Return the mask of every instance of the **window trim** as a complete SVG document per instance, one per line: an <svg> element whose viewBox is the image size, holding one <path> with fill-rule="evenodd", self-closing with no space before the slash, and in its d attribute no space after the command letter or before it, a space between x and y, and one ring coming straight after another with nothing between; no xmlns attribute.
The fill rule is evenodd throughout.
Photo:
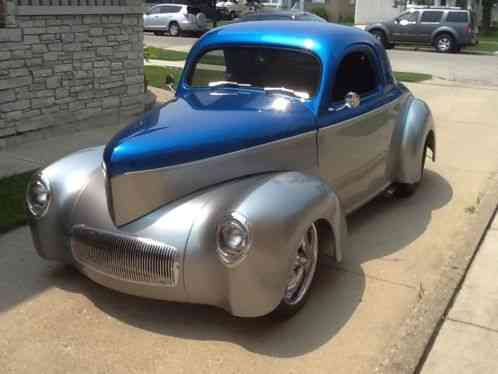
<svg viewBox="0 0 498 374"><path fill-rule="evenodd" d="M379 58L373 48L367 45L361 45L348 49L342 56L335 69L334 78L326 99L328 103L327 107L333 107L344 103L345 99L333 101L333 92L336 86L338 71L345 58L354 53L360 52L365 54L371 63L375 73L377 82L376 87L372 90L368 91L360 96L362 102L369 100L377 96L381 96L384 90L385 82L382 69L379 69Z"/></svg>

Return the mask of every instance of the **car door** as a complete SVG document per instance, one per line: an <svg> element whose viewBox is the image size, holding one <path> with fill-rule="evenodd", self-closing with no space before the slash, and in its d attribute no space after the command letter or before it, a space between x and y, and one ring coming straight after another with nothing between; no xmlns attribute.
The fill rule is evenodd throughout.
<svg viewBox="0 0 498 374"><path fill-rule="evenodd" d="M324 106L318 117L318 127L319 163L320 175L337 191L346 212L350 212L389 185L388 156L392 136L400 106L386 90L386 81L375 51L369 47L363 46L350 50L342 59L337 68L330 95L329 104ZM351 91L360 96L360 104L356 107L346 107L345 98Z"/></svg>
<svg viewBox="0 0 498 374"><path fill-rule="evenodd" d="M417 28L416 41L424 43L431 43L433 33L436 29L440 27L441 23L444 13L444 11L440 10L424 10L420 18L420 22Z"/></svg>
<svg viewBox="0 0 498 374"><path fill-rule="evenodd" d="M158 28L160 13L160 6L154 6L150 8L150 9L144 16L144 29L150 30L154 30Z"/></svg>
<svg viewBox="0 0 498 374"><path fill-rule="evenodd" d="M398 42L411 42L415 41L416 37L416 29L420 13L419 11L409 11L402 14L392 22L389 26L391 33L393 41Z"/></svg>

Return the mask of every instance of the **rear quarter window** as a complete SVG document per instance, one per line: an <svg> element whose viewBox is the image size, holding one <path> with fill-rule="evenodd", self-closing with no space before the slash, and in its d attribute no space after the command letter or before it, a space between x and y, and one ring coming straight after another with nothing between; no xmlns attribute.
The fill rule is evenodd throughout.
<svg viewBox="0 0 498 374"><path fill-rule="evenodd" d="M469 21L468 13L464 12L449 12L446 20L447 22L464 23L468 23Z"/></svg>
<svg viewBox="0 0 498 374"><path fill-rule="evenodd" d="M438 23L441 21L443 14L443 12L441 11L424 11L422 15L421 20L420 22L424 23Z"/></svg>

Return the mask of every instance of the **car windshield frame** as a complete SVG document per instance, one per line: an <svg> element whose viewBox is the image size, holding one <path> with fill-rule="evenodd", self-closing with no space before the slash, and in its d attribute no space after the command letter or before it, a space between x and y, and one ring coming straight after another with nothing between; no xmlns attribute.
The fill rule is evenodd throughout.
<svg viewBox="0 0 498 374"><path fill-rule="evenodd" d="M318 65L318 81L314 89L313 95L311 94L306 98L295 96L294 97L305 101L315 100L320 94L323 83L323 65L320 57L312 51L304 48L300 48L277 45L247 44L233 45L230 44L226 45L217 45L206 48L200 51L196 55L191 61L188 66L182 80L182 84L185 89L192 90L217 90L221 89L242 90L249 90L267 93L272 93L292 96L285 93L286 90L277 90L282 87L267 86L250 86L243 83L237 86L233 84L228 85L194 86L190 83L195 72L198 63L207 53L217 50L222 50L230 48L261 48L295 52L305 54L313 58ZM298 90L289 89L289 87L283 87L290 90L296 91Z"/></svg>

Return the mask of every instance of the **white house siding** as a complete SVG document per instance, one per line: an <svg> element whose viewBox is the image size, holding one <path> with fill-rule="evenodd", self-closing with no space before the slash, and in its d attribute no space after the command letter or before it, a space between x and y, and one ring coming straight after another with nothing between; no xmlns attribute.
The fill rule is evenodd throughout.
<svg viewBox="0 0 498 374"><path fill-rule="evenodd" d="M395 17L400 14L402 7L393 7L394 0L356 0L355 19L355 23L358 25L362 25L385 20Z"/></svg>

